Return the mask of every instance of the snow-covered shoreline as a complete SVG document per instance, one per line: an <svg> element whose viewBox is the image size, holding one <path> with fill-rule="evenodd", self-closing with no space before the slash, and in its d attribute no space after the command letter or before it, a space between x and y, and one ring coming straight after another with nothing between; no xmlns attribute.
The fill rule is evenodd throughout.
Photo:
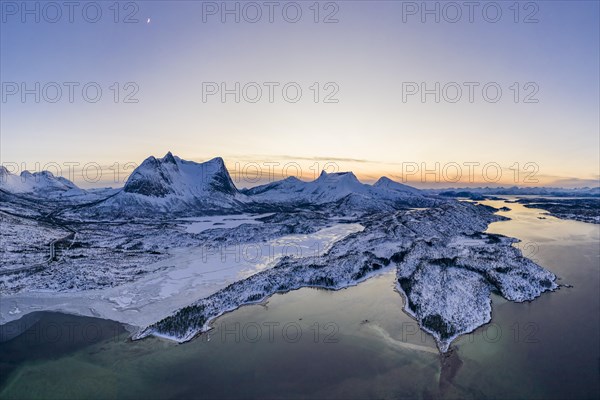
<svg viewBox="0 0 600 400"><path fill-rule="evenodd" d="M104 318L121 322L141 328L165 317L190 303L190 298L207 297L230 284L274 265L278 260L287 255L298 257L315 257L326 251L337 241L352 233L363 229L359 224L336 224L312 233L280 236L265 242L254 242L214 249L203 246L173 249L168 257L148 266L149 270L154 271L133 282L109 288L71 292L57 292L49 290L27 291L2 296L0 304L0 322L5 323L19 318L24 314L35 311L59 311L72 314ZM246 254L254 249L253 255ZM256 251L261 253L258 257Z"/></svg>
<svg viewBox="0 0 600 400"><path fill-rule="evenodd" d="M211 320L244 305L264 300L276 293L282 293L306 287L320 287L336 291L356 284L395 265L397 273L397 289L405 298L405 311L415 318L423 329L433 335L441 352L446 352L454 339L490 321L491 317L491 292L497 292L509 300L518 302L532 300L543 292L556 289L555 276L523 256L513 245L515 239L483 233L489 222L502 219L484 207L468 204L452 204L441 210L416 210L389 215L380 215L365 222L365 229L335 243L327 254L308 262L303 259L283 259L272 268L230 285L209 297L203 298L139 332L133 338L138 339L151 335L167 336L176 341L185 342L210 329Z"/></svg>

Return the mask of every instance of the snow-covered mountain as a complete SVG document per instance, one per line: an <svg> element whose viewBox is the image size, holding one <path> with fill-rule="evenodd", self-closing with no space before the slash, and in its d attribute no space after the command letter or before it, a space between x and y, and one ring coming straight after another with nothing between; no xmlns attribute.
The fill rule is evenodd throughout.
<svg viewBox="0 0 600 400"><path fill-rule="evenodd" d="M422 194L421 190L392 180L390 178L383 176L378 181L373 184L373 187L392 191L404 194Z"/></svg>
<svg viewBox="0 0 600 400"><path fill-rule="evenodd" d="M84 194L85 192L68 179L61 177L57 177L49 171L34 172L24 171L19 175L13 174L7 170L4 166L0 166L0 189L4 190L13 194L23 194L32 195L38 197L49 197L76 196Z"/></svg>
<svg viewBox="0 0 600 400"><path fill-rule="evenodd" d="M218 157L202 163L184 160L168 152L163 158L151 156L144 160L132 173L122 189L96 191L84 191L63 177L56 177L47 171L31 174L25 171L19 176L11 174L4 168L0 169L0 188L8 192L30 194L38 198L61 199L68 198L72 208L61 211L64 216L81 217L88 219L110 219L190 216L247 212L267 212L304 207L312 209L326 209L336 214L361 214L365 212L388 211L410 207L428 207L442 201L439 197L426 194L417 189L394 181L384 176L373 185L361 183L352 172L330 173L323 171L317 179L307 182L292 177L253 188L239 191L232 180L222 158Z"/></svg>
<svg viewBox="0 0 600 400"><path fill-rule="evenodd" d="M315 205L334 204L352 209L358 209L367 210L378 209L382 210L408 206L412 207L427 206L433 201L421 193L418 189L393 181L383 176L374 185L362 184L352 172L330 173L323 171L317 179L309 182L305 182L293 177L246 190L243 192L256 202L284 204L299 206L308 204Z"/></svg>
<svg viewBox="0 0 600 400"><path fill-rule="evenodd" d="M172 195L177 195L183 197L204 197L208 194L221 193L234 196L239 194L226 168L222 158L218 157L203 163L198 163L180 159L169 152L161 159L150 156L131 174L124 187L124 192L137 194L152 197L166 197Z"/></svg>
<svg viewBox="0 0 600 400"><path fill-rule="evenodd" d="M240 211L249 200L245 195L240 193L235 186L226 168L222 158L215 158L203 163L183 160L169 152L162 158L148 157L129 177L122 191L111 197L85 210L85 214L93 214L118 217L145 217L157 214L200 214L227 213Z"/></svg>
<svg viewBox="0 0 600 400"><path fill-rule="evenodd" d="M302 203L323 204L337 201L352 193L367 195L370 189L367 185L361 183L352 172L332 173L326 173L324 170L316 180L308 182L302 181L294 177L290 177L283 180L256 187L245 191L247 195L252 197L256 201L260 201L282 203Z"/></svg>

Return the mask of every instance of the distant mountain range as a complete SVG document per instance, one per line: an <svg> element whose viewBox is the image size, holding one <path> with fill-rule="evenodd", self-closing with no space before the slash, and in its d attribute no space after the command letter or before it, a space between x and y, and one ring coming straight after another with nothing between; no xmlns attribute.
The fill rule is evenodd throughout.
<svg viewBox="0 0 600 400"><path fill-rule="evenodd" d="M66 178L54 176L50 171L45 171L32 173L28 171L23 171L20 175L16 175L9 172L4 166L0 166L0 188L15 194L23 193L36 195L41 197L46 196L67 195L79 195L85 192L79 188L75 184Z"/></svg>
<svg viewBox="0 0 600 400"><path fill-rule="evenodd" d="M316 180L308 182L302 181L294 177L290 177L283 180L241 191L256 201L290 204L300 205L307 204L319 205L338 202L342 200L358 203L387 202L391 205L395 202L411 202L417 199L423 201L425 196L420 190L392 181L388 178L383 177L373 185L361 183L352 172L330 173L323 171Z"/></svg>
<svg viewBox="0 0 600 400"><path fill-rule="evenodd" d="M553 188L474 188L435 190L420 190L383 177L372 185L361 183L352 172L330 173L323 171L317 179L308 182L292 177L252 188L238 190L231 178L222 158L218 157L202 163L184 160L168 152L163 158L148 157L130 176L122 189L86 191L77 187L73 182L61 177L56 177L49 171L30 173L26 171L19 176L12 174L4 167L0 167L0 190L13 194L23 195L29 198L39 198L51 200L69 200L77 207L76 214L85 218L118 218L166 216L225 214L244 212L259 212L271 209L290 210L300 207L329 208L348 213L356 212L391 211L396 209L432 206L444 201L444 197L469 197L475 199L494 194L517 195L600 196L600 188L572 190Z"/></svg>
<svg viewBox="0 0 600 400"><path fill-rule="evenodd" d="M48 172L33 174L25 172L20 177L9 173L6 169L2 170L3 178L0 182L0 189L33 197L52 199L64 199L69 193L76 208L64 211L78 217L108 219L138 217L225 214L274 210L292 210L298 207L331 208L347 212L378 211L430 206L441 201L416 189L393 181L384 177L373 185L361 183L352 172L334 173L323 172L315 181L305 182L293 177L250 189L238 190L231 178L222 158L215 158L202 163L184 160L168 152L163 158L148 157L130 176L122 189L105 192L107 196L99 199L98 194L79 189L75 184L63 178L57 178Z"/></svg>
<svg viewBox="0 0 600 400"><path fill-rule="evenodd" d="M467 197L475 199L481 198L492 195L503 195L526 196L530 195L564 197L596 197L600 196L600 186L591 188L587 187L583 188L575 188L571 189L547 187L520 187L514 186L512 187L480 187L474 188L470 187L460 188L432 189L424 190L428 193L451 197Z"/></svg>

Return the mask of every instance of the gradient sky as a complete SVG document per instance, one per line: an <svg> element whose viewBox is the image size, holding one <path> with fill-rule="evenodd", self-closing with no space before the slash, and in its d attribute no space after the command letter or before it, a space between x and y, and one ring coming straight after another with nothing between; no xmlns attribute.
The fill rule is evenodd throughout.
<svg viewBox="0 0 600 400"><path fill-rule="evenodd" d="M263 16L257 23L220 21L220 15L210 15L203 23L203 1L137 1L135 16L140 23L114 23L111 2L99 2L103 14L98 23L85 22L80 6L70 24L65 8L58 23L46 22L42 10L38 24L31 15L21 22L22 2L17 2L17 15L2 0L2 20L0 32L0 74L5 98L1 104L0 163L24 163L28 169L35 169L35 163L97 163L105 168L115 163L139 163L149 155L163 156L169 150L185 159L200 161L221 155L231 169L277 161L276 175L281 175L284 163L297 162L303 167L303 177L308 178L327 163L340 170L352 170L366 182L384 174L399 179L407 162L434 168L434 164L480 162L474 173L474 184L491 184L482 180L481 165L496 162L504 171L499 184L533 185L522 177L514 181L514 164L536 163L539 185L570 186L595 186L600 178L599 65L600 10L598 1L537 1L536 23L523 23L523 19L536 9L520 3L519 23L514 23L513 1L501 2L502 16L497 24L484 20L481 9L487 2L480 2L470 23L465 8L459 22L435 21L432 15L423 24L419 15L403 15L403 2L383 1L338 1L337 23L314 23L311 2L300 2L303 14L298 23L285 22L280 6L275 9L274 22L270 24L263 5ZM286 103L277 89L274 104L266 101L266 88L259 103L220 101L217 95L202 102L202 82L242 82L298 82L304 93L298 103ZM461 101L435 103L431 94L423 104L418 95L402 100L403 82L425 82L432 88L435 82L496 82L504 90L498 103L485 102L478 87L473 104L466 99L466 86ZM9 82L26 83L98 82L104 93L97 103L86 102L76 88L73 104L68 101L66 88L58 103L35 102L31 94L23 104L19 95L5 96ZM314 103L309 87L315 82L335 82L339 87L338 104ZM138 103L113 102L112 83L136 82ZM536 82L538 103L513 102L512 83ZM79 175L74 179L84 186L103 185L112 179L107 169L98 183L82 182ZM119 20L135 9L123 3ZM321 2L321 19L334 9ZM409 176L410 182L422 180L420 173ZM465 186L460 183L442 182L442 186ZM416 186L433 186L430 179ZM55 11L47 9L47 18L53 18ZM528 92L521 88L520 101ZM243 187L253 182L236 182Z"/></svg>

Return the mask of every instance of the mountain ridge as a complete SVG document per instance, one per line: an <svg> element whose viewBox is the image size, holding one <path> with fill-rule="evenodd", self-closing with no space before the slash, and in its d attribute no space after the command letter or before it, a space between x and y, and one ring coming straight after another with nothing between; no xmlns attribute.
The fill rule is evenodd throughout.
<svg viewBox="0 0 600 400"><path fill-rule="evenodd" d="M86 192L71 181L61 176L56 176L51 172L47 170L33 173L27 170L23 171L20 175L12 174L5 166L0 166L0 188L14 194L32 194L40 196L59 196L67 194L72 195L81 194Z"/></svg>
<svg viewBox="0 0 600 400"><path fill-rule="evenodd" d="M305 181L291 177L252 188L239 190L233 181L223 159L219 156L203 162L184 160L169 151L162 157L148 156L129 176L122 189L104 199L77 206L77 212L89 218L120 218L166 216L229 214L247 212L263 212L269 209L293 209L299 206L328 207L340 212L389 211L400 208L431 205L432 201L418 189L407 186L383 177L374 185L362 183L352 171L330 173L323 170L314 181ZM53 181L64 190L68 188L87 193L69 181L56 178L49 172L37 173ZM1 176L10 176L5 168L0 171ZM29 172L23 172L22 176L29 177Z"/></svg>

